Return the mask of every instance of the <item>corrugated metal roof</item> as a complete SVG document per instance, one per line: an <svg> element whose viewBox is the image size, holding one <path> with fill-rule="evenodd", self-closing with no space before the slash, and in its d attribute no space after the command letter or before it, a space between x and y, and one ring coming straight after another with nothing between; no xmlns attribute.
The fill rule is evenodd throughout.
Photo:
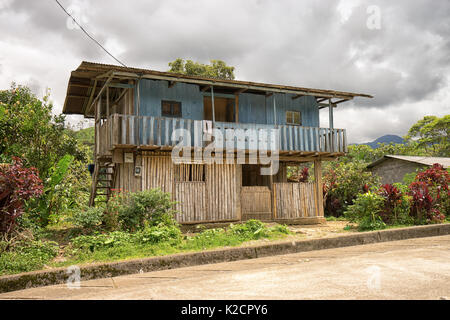
<svg viewBox="0 0 450 320"><path fill-rule="evenodd" d="M446 157L434 157L412 156L407 156L389 155L385 155L384 157L368 165L367 168L371 168L385 161L390 158L392 158L406 161L413 162L428 166L431 166L436 163L443 165L446 169L450 167L450 158Z"/></svg>
<svg viewBox="0 0 450 320"><path fill-rule="evenodd" d="M372 98L372 96L367 94L299 87L251 82L245 81L214 79L196 76L191 76L166 72L103 64L83 61L77 69L72 71L68 85L66 98L63 109L63 113L70 114L85 114L88 102L92 95L96 96L105 80L97 77L108 72L127 74L129 78L136 78L140 77L150 79L160 79L176 82L184 82L197 84L203 86L213 85L215 89L221 90L234 90L234 92L244 91L250 93L290 93L298 95L309 95L318 97L344 99L342 101L356 97L361 97Z"/></svg>

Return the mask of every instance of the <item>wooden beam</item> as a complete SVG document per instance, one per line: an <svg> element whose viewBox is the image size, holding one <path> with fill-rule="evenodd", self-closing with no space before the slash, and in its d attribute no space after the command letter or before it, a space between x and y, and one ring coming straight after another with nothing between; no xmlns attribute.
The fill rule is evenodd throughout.
<svg viewBox="0 0 450 320"><path fill-rule="evenodd" d="M319 109L328 108L330 107L330 104L328 103L319 103L318 106L319 104ZM334 104L332 104L333 108L334 108L338 107Z"/></svg>
<svg viewBox="0 0 450 320"><path fill-rule="evenodd" d="M236 91L235 94L236 95L240 94L248 90L247 88L243 88L241 89Z"/></svg>
<svg viewBox="0 0 450 320"><path fill-rule="evenodd" d="M67 97L72 98L78 98L82 99L80 98L86 99L84 98L89 98L89 96L79 95L73 95L69 94L68 96L67 94Z"/></svg>
<svg viewBox="0 0 450 320"><path fill-rule="evenodd" d="M315 100L317 101L317 103L323 102L324 101L328 99L329 98L319 98Z"/></svg>
<svg viewBox="0 0 450 320"><path fill-rule="evenodd" d="M292 100L294 100L304 96L305 95L296 95L292 97Z"/></svg>
<svg viewBox="0 0 450 320"><path fill-rule="evenodd" d="M90 106L95 93L97 84L97 80L95 80L92 89L88 102L84 111L85 116L87 112L86 108L87 109Z"/></svg>
<svg viewBox="0 0 450 320"><path fill-rule="evenodd" d="M333 105L337 105L337 104L351 100L352 99L343 99L335 102L333 102Z"/></svg>
<svg viewBox="0 0 450 320"><path fill-rule="evenodd" d="M273 95L273 92L268 92L264 95L267 97L269 97Z"/></svg>
<svg viewBox="0 0 450 320"><path fill-rule="evenodd" d="M122 97L126 94L128 90L126 89L124 89L116 100L114 100L113 104L115 104L119 102Z"/></svg>
<svg viewBox="0 0 450 320"><path fill-rule="evenodd" d="M202 92L204 92L210 89L212 87L210 86L203 86L205 87L201 87L200 90Z"/></svg>
<svg viewBox="0 0 450 320"><path fill-rule="evenodd" d="M70 86L78 87L87 88L91 86L90 84L74 83L70 83Z"/></svg>
<svg viewBox="0 0 450 320"><path fill-rule="evenodd" d="M103 92L108 85L112 78L112 76L110 76L107 80L104 85L101 89L99 93L97 94L96 98L94 98L90 106L88 104L86 112L87 114L95 103L97 99L101 96Z"/></svg>
<svg viewBox="0 0 450 320"><path fill-rule="evenodd" d="M131 88L135 87L131 84L115 83L109 83L108 87L117 88L123 88L123 89L127 88Z"/></svg>

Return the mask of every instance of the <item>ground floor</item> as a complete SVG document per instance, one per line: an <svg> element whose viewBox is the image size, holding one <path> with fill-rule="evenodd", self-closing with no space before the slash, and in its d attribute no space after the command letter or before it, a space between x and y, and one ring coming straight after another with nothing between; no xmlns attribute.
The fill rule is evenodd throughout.
<svg viewBox="0 0 450 320"><path fill-rule="evenodd" d="M248 299L393 299L450 299L450 236L443 236L412 239L364 245L266 257L249 260L204 265L94 280L83 281L80 288L75 290L67 287L66 284L23 290L0 294L0 299L156 299L190 299L194 300L213 299L235 300Z"/></svg>
<svg viewBox="0 0 450 320"><path fill-rule="evenodd" d="M261 174L261 165L253 164L224 163L220 164L190 163L173 163L171 153L157 152L122 152L113 158L113 163L108 169L114 177L111 189L133 192L158 188L165 192L171 192L177 210L176 219L183 224L213 223L243 221L251 219L304 224L319 223L324 222L322 189L321 160L312 160L310 171L311 178L306 182L292 182L288 180L288 169L305 164L306 162L279 161L278 170L272 175Z"/></svg>

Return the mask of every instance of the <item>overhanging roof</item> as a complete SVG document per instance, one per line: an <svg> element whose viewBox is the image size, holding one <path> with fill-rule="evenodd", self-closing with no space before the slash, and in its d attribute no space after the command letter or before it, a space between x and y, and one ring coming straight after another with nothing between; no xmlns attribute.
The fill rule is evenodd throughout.
<svg viewBox="0 0 450 320"><path fill-rule="evenodd" d="M435 164L436 163L443 165L445 169L450 167L450 158L444 157L434 157L412 156L405 156L389 155L385 155L384 157L368 165L367 168L371 168L389 159L396 159L405 161L412 162L427 166L431 166Z"/></svg>
<svg viewBox="0 0 450 320"><path fill-rule="evenodd" d="M204 88L210 86L214 86L214 90L218 92L229 93L243 92L260 94L283 93L290 93L299 96L309 95L317 98L328 99L340 99L332 103L338 103L358 97L372 98L371 95L366 94L298 87L260 83L244 81L216 79L165 72L112 65L88 62L83 61L77 69L71 72L63 109L63 113L68 114L85 114L88 106L98 94L108 78L121 79L143 79L166 80L172 82L180 82L196 84Z"/></svg>

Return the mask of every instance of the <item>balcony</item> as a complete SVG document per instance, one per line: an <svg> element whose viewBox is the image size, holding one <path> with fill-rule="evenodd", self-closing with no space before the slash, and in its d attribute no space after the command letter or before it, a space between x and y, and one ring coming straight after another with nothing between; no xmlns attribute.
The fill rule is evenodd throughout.
<svg viewBox="0 0 450 320"><path fill-rule="evenodd" d="M218 122L213 123L207 121L178 118L170 118L113 114L97 124L96 133L96 150L97 156L108 156L115 148L138 148L150 150L170 150L180 142L180 136L187 145L196 148L204 148L210 143L202 138L214 135L217 148L222 149L233 147L237 150L251 151L256 150L278 150L280 155L301 155L316 154L334 156L344 154L347 150L346 129L335 129L289 125L276 125ZM179 132L173 134L176 129L185 129Z"/></svg>

